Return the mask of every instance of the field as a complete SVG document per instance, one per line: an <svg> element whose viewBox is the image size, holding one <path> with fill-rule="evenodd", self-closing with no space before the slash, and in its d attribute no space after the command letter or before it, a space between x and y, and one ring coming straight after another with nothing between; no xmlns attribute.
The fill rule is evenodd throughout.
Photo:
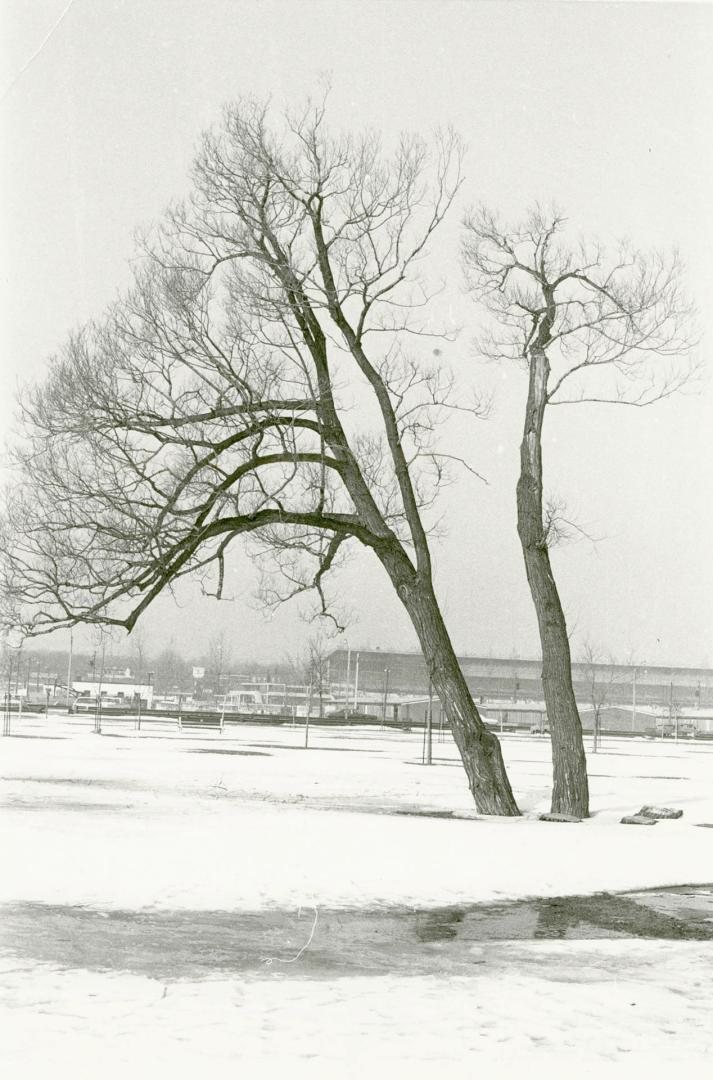
<svg viewBox="0 0 713 1080"><path fill-rule="evenodd" d="M536 816L549 808L549 741L525 734L504 737L504 752L523 819L483 819L475 813L451 738L434 739L434 766L423 767L421 732L312 727L307 751L302 727L229 726L224 732L179 733L174 723L105 720L101 737L91 733L91 718L51 716L12 720L13 736L0 740L2 815L2 1010L4 1074L16 1078L71 1075L183 1077L203 1068L249 1067L251 1075L372 1076L471 1075L480 1066L502 1077L524 1067L533 1075L629 1075L643 1066L655 1077L679 1062L701 1065L713 1055L710 1019L713 911L698 918L695 940L677 939L666 930L670 897L618 901L616 925L594 914L588 895L713 882L713 820L713 744L609 738L590 764L593 816L582 824L543 824ZM680 807L684 816L646 829L618 823L645 803ZM693 903L681 889L675 904Z"/></svg>

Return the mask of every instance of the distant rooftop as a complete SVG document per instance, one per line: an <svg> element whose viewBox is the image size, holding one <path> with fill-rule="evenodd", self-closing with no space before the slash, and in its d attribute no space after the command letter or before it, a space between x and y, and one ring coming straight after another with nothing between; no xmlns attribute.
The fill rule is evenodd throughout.
<svg viewBox="0 0 713 1080"><path fill-rule="evenodd" d="M643 660L629 663L623 662L601 660L593 663L573 657L572 665L579 670L592 667L613 671L630 672L635 671L670 675L674 673L713 676L713 668L671 665L652 664ZM329 659L350 654L353 664L357 654L361 660L379 658L408 661L424 661L422 652L417 648L406 650L393 650L377 648L363 648L337 646L329 655ZM488 656L457 653L459 663L491 664L495 666L518 666L541 669L543 659L512 656Z"/></svg>

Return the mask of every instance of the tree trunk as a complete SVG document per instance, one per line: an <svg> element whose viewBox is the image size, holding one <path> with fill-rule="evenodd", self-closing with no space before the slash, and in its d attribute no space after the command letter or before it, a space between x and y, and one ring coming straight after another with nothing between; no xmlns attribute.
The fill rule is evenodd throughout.
<svg viewBox="0 0 713 1080"><path fill-rule="evenodd" d="M551 567L543 518L543 500L541 438L549 372L549 363L543 348L533 347L530 354L530 374L526 418L521 448L521 469L517 487L517 506L518 528L530 589L538 621L542 653L542 679L553 752L553 779L552 812L585 817L589 814L588 781L581 723L572 686L571 658L565 618Z"/></svg>
<svg viewBox="0 0 713 1080"><path fill-rule="evenodd" d="M469 786L479 813L493 815L516 816L520 813L514 798L503 760L499 739L483 723L463 675L444 622L431 582L418 575L403 551L390 547L379 555L410 617L417 634L432 683L447 717L466 772Z"/></svg>
<svg viewBox="0 0 713 1080"><path fill-rule="evenodd" d="M404 511L414 544L417 569L385 521L353 455L339 417L334 406L326 356L326 341L316 319L313 355L321 376L320 389L322 414L325 419L325 438L332 452L341 463L342 478L361 520L381 540L372 545L407 611L415 628L431 679L451 725L478 813L513 816L520 815L505 769L498 739L483 723L465 681L443 620L433 588L428 546L399 433L397 421L386 386L365 357L361 344L336 303L332 301L332 313L357 363L371 383L383 417L390 456L403 499ZM330 280L325 278L327 289L336 295Z"/></svg>

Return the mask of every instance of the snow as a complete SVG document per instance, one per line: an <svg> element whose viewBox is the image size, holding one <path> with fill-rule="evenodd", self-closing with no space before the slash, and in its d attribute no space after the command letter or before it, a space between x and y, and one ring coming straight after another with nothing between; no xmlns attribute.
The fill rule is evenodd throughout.
<svg viewBox="0 0 713 1080"><path fill-rule="evenodd" d="M686 1057L703 1061L710 1048L709 1002L697 987L708 982L712 951L700 952L693 943L633 942L623 956L619 942L573 942L564 951L560 943L533 943L501 946L500 963L476 967L474 976L459 978L352 978L323 982L271 979L182 982L168 987L129 975L35 970L32 983L9 971L6 992L17 1010L23 1005L33 1009L22 1024L9 1023L4 1041L8 1077L44 1076L49 1060L63 1077L71 1067L78 1076L188 1076L207 1066L250 1065L250 1075L261 1075L256 1068L289 1063L289 1075L358 1077L368 1068L374 1076L429 1075L439 1065L449 1076L472 1075L476 1068L488 1067L494 1076L511 1076L515 1068L527 1068L529 1075L607 1075L619 1065L631 1077L645 1064L654 1077Z"/></svg>
<svg viewBox="0 0 713 1080"><path fill-rule="evenodd" d="M435 906L713 881L713 830L694 826L713 821L713 744L612 738L589 760L593 817L579 824L550 824L536 819L549 805L549 743L533 735L505 735L502 746L523 819L486 819L476 815L453 743L434 737L434 766L422 766L422 733L312 727L306 752L303 727L228 726L224 733L179 733L175 724L104 720L102 737L92 734L90 717L13 718L13 737L0 740L2 868L0 903L83 906L101 912L302 910L305 948L319 910ZM473 974L385 975L377 977L305 978L279 959L240 976L163 981L128 970L91 970L30 959L9 940L3 946L1 1057L8 1059L5 1075L25 1078L72 1070L79 1076L101 1067L103 1076L187 1076L205 1063L221 1067L250 1062L252 1075L277 1074L281 1061L293 1076L393 1074L430 1075L440 1065L453 1077L485 1065L498 1077L521 1065L532 1074L632 1075L633 1062L653 1076L670 1063L704 1060L713 1050L709 1027L712 943L614 940L489 942L471 949ZM644 829L619 825L619 819L646 803L681 807L685 816ZM423 812L452 812L454 817L422 817Z"/></svg>

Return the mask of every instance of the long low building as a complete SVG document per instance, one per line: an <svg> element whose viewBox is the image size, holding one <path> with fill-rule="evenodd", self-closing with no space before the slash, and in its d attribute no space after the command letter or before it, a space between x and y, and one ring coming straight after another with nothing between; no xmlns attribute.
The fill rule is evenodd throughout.
<svg viewBox="0 0 713 1080"><path fill-rule="evenodd" d="M713 670L707 668L667 667L643 664L634 665L574 662L573 680L576 698L581 704L651 706L696 709L713 707ZM350 687L362 691L380 692L386 696L428 694L429 680L427 668L421 652L394 652L378 650L355 650L339 648L329 656L329 680L333 687ZM542 701L541 660L462 656L458 660L475 701Z"/></svg>
<svg viewBox="0 0 713 1080"><path fill-rule="evenodd" d="M72 689L78 701L87 700L95 701L99 695L104 700L127 705L141 701L143 707L151 708L153 704L154 688L152 682L138 680L129 675L120 676L112 674L100 679L98 676L86 676L72 680Z"/></svg>

